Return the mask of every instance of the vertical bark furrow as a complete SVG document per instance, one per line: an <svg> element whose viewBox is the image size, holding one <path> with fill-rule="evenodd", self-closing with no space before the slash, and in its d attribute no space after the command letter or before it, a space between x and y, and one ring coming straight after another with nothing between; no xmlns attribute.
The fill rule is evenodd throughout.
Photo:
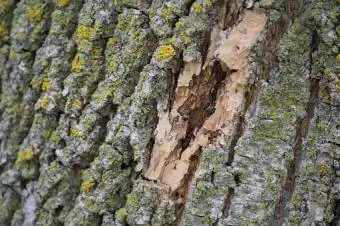
<svg viewBox="0 0 340 226"><path fill-rule="evenodd" d="M261 90L258 109L258 115L252 119L246 132L242 137L237 145L235 158L232 165L234 169L241 174L241 185L235 189L235 193L233 197L227 222L233 224L240 224L249 222L254 218L256 223L263 224L272 213L276 197L280 191L280 185L286 174L284 166L286 161L290 161L293 157L294 135L296 132L294 128L296 123L305 113L304 109L305 104L308 100L308 90L304 82L308 75L308 70L309 60L309 37L308 30L301 31L302 27L297 21L288 33L283 39L280 44L279 63L280 67L280 71L272 71L269 78L269 82L264 89ZM269 206L268 211L261 211L264 206ZM288 52L291 58L287 59L283 56ZM295 33L295 31L300 31L305 35L302 37L299 32ZM251 193L246 192L249 189L253 189ZM299 59L302 53L304 57ZM289 40L294 40L295 44ZM297 44L300 49L296 49ZM283 77L290 76L289 78Z"/></svg>
<svg viewBox="0 0 340 226"><path fill-rule="evenodd" d="M338 132L339 118L338 116L339 108L338 100L336 100L336 84L339 80L339 77L335 75L338 71L335 54L337 54L334 45L339 37L324 35L326 30L330 35L335 28L336 20L331 15L337 10L337 6L329 3L317 4L309 4L309 9L312 13L306 23L313 31L314 41L310 44L313 51L311 55L311 69L310 80L315 80L319 81L319 97L315 107L315 114L310 123L308 135L304 149L304 154L301 161L300 172L296 177L295 188L291 199L285 209L284 222L292 224L319 224L322 222L330 225L339 223L336 217L336 204L339 197L339 150L335 141ZM328 24L321 18L327 18ZM315 93L315 88L310 90Z"/></svg>
<svg viewBox="0 0 340 226"><path fill-rule="evenodd" d="M283 184L281 193L279 197L276 202L274 212L273 218L269 220L269 225L282 225L284 217L286 207L287 203L291 200L293 193L295 189L296 179L298 177L301 163L305 154L305 146L307 135L309 130L309 126L313 117L314 113L314 109L316 104L318 100L319 90L319 81L315 79L309 79L309 90L310 94L308 102L306 105L306 116L298 120L296 130L296 134L294 139L293 154L293 158L287 167L287 175Z"/></svg>
<svg viewBox="0 0 340 226"><path fill-rule="evenodd" d="M1 172L2 181L1 179L1 194L4 198L5 208L6 212L2 215L1 222L7 223L12 216L16 207L19 203L22 183L18 179L18 174L14 166L14 162L17 157L18 150L21 143L29 130L30 123L21 123L21 113L27 109L27 97L25 94L28 88L27 85L33 76L33 65L37 51L43 43L49 30L50 16L53 6L50 1L29 1L31 2L20 1L16 6L13 12L12 26L9 35L10 51L7 59L9 62L8 73L2 75L1 104L2 108L1 125L1 161L7 164ZM16 2L8 1L3 1L2 7L9 7ZM34 116L30 113L29 118ZM10 189L5 187L10 185Z"/></svg>
<svg viewBox="0 0 340 226"><path fill-rule="evenodd" d="M3 79L8 77L10 72L10 64L8 60L10 51L10 35L12 27L13 12L15 7L16 7L17 1L12 0L14 1L4 1L0 3L0 21L1 19L0 26L0 50L1 52L0 57L1 55L0 62L0 72L2 76L1 75L0 82L0 98L2 94L2 81ZM4 110L2 105L0 101L0 118L1 120L3 110Z"/></svg>
<svg viewBox="0 0 340 226"><path fill-rule="evenodd" d="M52 161L56 144L60 141L60 136L57 129L61 115L64 111L66 98L61 94L64 86L63 82L70 72L72 57L76 47L72 36L74 33L77 25L79 12L82 6L82 1L77 2L57 2L54 12L52 13L51 30L43 46L40 50L33 67L35 75L32 79L30 84L34 94L32 100L32 107L34 107L35 115L30 131L22 146L30 146L34 149L40 149L36 154L39 158L41 163L48 163ZM44 136L41 138L41 131L44 131Z"/></svg>
<svg viewBox="0 0 340 226"><path fill-rule="evenodd" d="M73 54L69 56L70 69L71 73L61 81L61 90L57 93L47 93L40 98L40 102L46 98L52 97L44 107L46 111L60 108L59 124L56 130L52 132L49 141L49 145L53 149L48 152L44 153L47 163L41 170L41 176L37 182L35 196L39 197L38 201L41 208L37 222L42 225L51 224L48 222L64 222L66 217L73 208L81 183L81 174L84 167L88 166L89 162L93 159L95 154L93 150L96 150L105 139L106 129L106 125L109 119L108 115L102 115L101 119L96 121L96 126L85 132L78 129L78 121L81 116L85 106L89 104L92 94L95 90L100 80L104 78L105 66L105 57L104 55L107 37L112 35L116 22L116 12L112 4L107 1L103 1L94 8L94 1L86 1L82 7L79 14L78 24L74 35L71 39L75 39L78 51L76 55ZM60 106L55 105L53 101L54 97L58 97ZM56 168L66 169L62 174ZM52 179L44 175L56 175ZM49 183L48 187L45 183Z"/></svg>
<svg viewBox="0 0 340 226"><path fill-rule="evenodd" d="M69 17L80 10L81 2L75 3L57 2L51 15L51 27L43 43L42 47L38 49L36 55L32 68L34 75L30 81L28 89L25 92L24 98L25 109L21 114L21 124L31 125L28 134L21 144L15 166L19 171L20 176L25 179L24 188L28 181L39 177L39 173L44 173L44 171L39 172L41 165L46 164L46 160L50 155L46 149L48 141L53 131L58 124L61 109L60 100L56 94L61 91L62 81L70 67L67 65L71 60L72 45L68 47L68 35L74 31L76 17ZM38 99L40 94L50 97L58 108L52 109L42 110L43 106L38 103L34 105ZM18 223L24 220L23 209L18 209L12 221ZM36 193L30 184L26 189L30 194L21 197L23 201L28 197L33 197L31 193ZM27 205L33 205L32 198L28 198L29 202ZM36 208L40 208L40 204L35 202ZM27 208L24 201L22 208ZM45 157L40 158L41 154ZM24 222L31 223L29 220Z"/></svg>
<svg viewBox="0 0 340 226"><path fill-rule="evenodd" d="M23 85L29 83L33 75L32 70L32 66L35 58L36 52L40 47L44 41L49 29L51 7L52 7L51 3L43 1L38 1L27 3L27 4L22 0L14 11L11 33L11 47L9 59L12 65L10 75L2 80L2 87L3 98L1 100L4 111L2 115L2 122L1 133L3 137L1 146L3 155L7 155L8 161L13 161L16 157L16 153L21 142L27 132L28 132L29 126L20 124L21 111L25 111L26 106L25 101L26 96L24 96L27 87Z"/></svg>
<svg viewBox="0 0 340 226"><path fill-rule="evenodd" d="M104 222L113 215L114 211L121 207L124 200L124 194L130 192L132 167L132 160L131 149L128 143L129 139L129 131L126 131L127 114L129 114L129 106L133 99L131 92L136 84L141 69L149 60L154 48L154 38L152 32L148 27L146 18L143 14L136 10L123 8L121 13L118 17L118 23L113 37L110 37L106 50L106 58L107 64L105 80L99 84L98 88L95 92L89 105L85 110L86 113L79 123L85 122L86 117L98 115L98 120L105 114L110 113L112 118L107 125L107 136L104 143L99 148L98 155L91 163L89 168L82 174L83 180L81 187L81 191L77 199L74 211L69 214L68 219L73 221L75 216L81 222L88 220L90 221L102 219ZM113 115L111 110L104 107L112 101L118 107L117 114ZM89 213L86 218L82 220L83 213ZM97 125L95 117L91 125ZM101 194L102 198L96 198L98 194ZM105 162L98 168L99 164ZM105 138L104 134L101 135Z"/></svg>

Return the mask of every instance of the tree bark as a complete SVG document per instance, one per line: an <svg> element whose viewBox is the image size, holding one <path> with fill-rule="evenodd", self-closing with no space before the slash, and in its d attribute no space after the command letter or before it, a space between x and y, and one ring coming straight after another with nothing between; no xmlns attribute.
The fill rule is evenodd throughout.
<svg viewBox="0 0 340 226"><path fill-rule="evenodd" d="M333 0L111 0L0 0L0 143L0 225L256 225L340 225L339 73L340 69L339 38L339 0Z"/></svg>

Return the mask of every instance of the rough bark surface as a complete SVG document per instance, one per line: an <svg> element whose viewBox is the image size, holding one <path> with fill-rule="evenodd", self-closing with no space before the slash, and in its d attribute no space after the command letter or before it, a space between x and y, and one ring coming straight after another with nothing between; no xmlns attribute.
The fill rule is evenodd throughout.
<svg viewBox="0 0 340 226"><path fill-rule="evenodd" d="M339 107L340 41L340 0L78 0L0 0L0 225L118 225L271 225L340 225L340 126Z"/></svg>

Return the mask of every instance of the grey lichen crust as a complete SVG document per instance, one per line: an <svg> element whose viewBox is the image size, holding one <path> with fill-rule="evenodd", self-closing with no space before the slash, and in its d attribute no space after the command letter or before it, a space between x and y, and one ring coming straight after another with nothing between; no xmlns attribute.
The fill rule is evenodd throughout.
<svg viewBox="0 0 340 226"><path fill-rule="evenodd" d="M340 221L339 76L340 72L339 19L339 1L234 0L230 1L215 0L0 0L0 225L203 225L338 225ZM216 50L249 11L266 14L266 26L246 57L247 73L245 81L235 92L244 92L242 106L229 124L235 127L228 133L206 129L203 124L216 111L223 96L224 86L243 83L231 76L242 72L223 63ZM166 166L183 157L199 135L206 136L208 145L201 144L188 160L188 168L175 191L160 180L149 179L146 175L151 160L157 150L153 150L161 117L169 113L182 98L186 100L178 108L184 120L172 119L174 131L181 122L187 124L184 138L178 138L177 149L166 158ZM206 78L207 99L203 101L190 94L190 88L199 87L197 77ZM188 64L199 65L199 73L195 73L185 86L179 78ZM159 174L168 176L165 166Z"/></svg>

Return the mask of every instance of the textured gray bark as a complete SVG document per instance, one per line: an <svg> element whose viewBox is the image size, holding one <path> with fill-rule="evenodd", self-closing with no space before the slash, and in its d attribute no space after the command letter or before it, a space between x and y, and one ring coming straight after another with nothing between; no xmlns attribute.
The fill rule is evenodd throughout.
<svg viewBox="0 0 340 226"><path fill-rule="evenodd" d="M70 0L0 0L0 174L0 225L223 225L340 225L339 73L340 69L339 30L340 1L335 0Z"/></svg>

